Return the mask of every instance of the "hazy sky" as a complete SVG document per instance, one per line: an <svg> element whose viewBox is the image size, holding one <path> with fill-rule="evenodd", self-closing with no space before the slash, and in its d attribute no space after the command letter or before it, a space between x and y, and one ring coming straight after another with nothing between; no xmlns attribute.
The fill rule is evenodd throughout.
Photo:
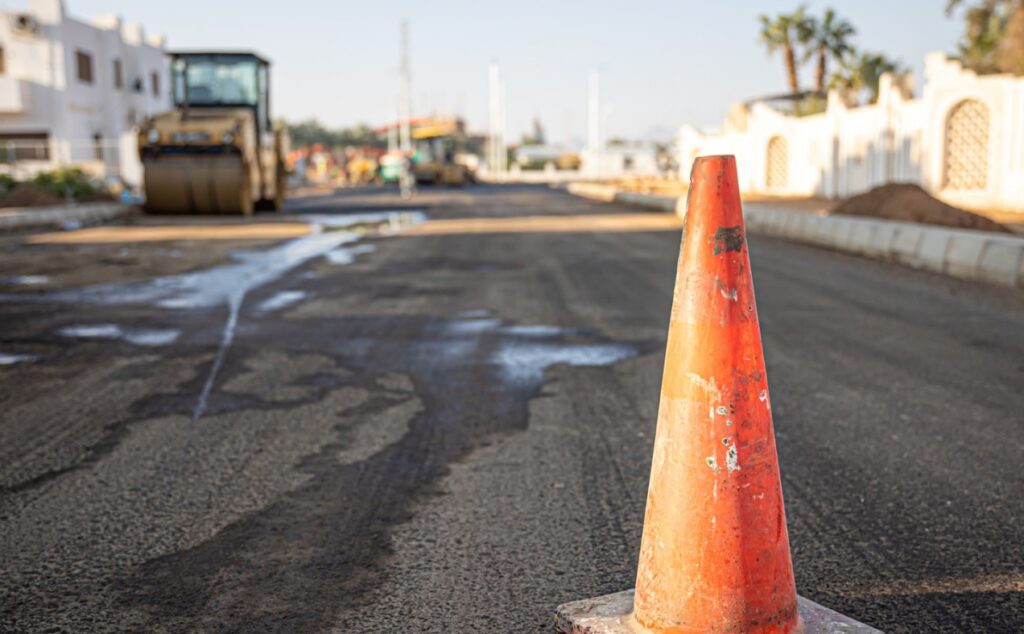
<svg viewBox="0 0 1024 634"><path fill-rule="evenodd" d="M65 0L70 14L84 18L114 12L168 37L170 48L234 48L258 50L273 59L273 110L291 121L314 116L330 125L379 124L394 118L398 88L399 22L405 16L410 22L414 114L453 110L465 115L474 130L487 126L487 69L490 61L499 60L507 83L509 131L516 137L538 116L552 140L584 137L588 70L601 70L602 100L609 107L606 137L666 137L683 124L718 125L732 101L786 90L781 58L769 58L757 38L757 14L792 10L799 2L786 0L566 1L511 0L357 1L203 0ZM855 41L863 49L882 51L901 60L920 73L926 51L952 50L962 30L960 19L944 16L945 0L847 0L807 3L815 14L831 5L859 29ZM805 86L811 83L810 63L803 72ZM4 0L8 9L25 5L17 0Z"/></svg>

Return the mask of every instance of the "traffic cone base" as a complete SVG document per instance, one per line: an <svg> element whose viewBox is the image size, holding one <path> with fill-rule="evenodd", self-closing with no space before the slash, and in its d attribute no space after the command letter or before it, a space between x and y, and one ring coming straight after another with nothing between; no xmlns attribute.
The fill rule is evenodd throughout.
<svg viewBox="0 0 1024 634"><path fill-rule="evenodd" d="M699 157L693 164L669 325L660 401L635 590L560 606L556 619L561 632L576 634L803 634L878 631L797 596L787 531L768 387L734 156Z"/></svg>
<svg viewBox="0 0 1024 634"><path fill-rule="evenodd" d="M632 618L634 591L629 590L609 595L565 604L558 607L555 617L556 631L565 634L649 634ZM798 597L797 604L800 621L796 634L884 634L879 630L859 622L802 597Z"/></svg>

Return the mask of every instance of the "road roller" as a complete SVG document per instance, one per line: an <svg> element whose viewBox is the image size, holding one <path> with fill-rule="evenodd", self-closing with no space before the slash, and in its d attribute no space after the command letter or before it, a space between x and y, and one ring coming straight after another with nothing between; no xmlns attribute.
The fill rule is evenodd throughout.
<svg viewBox="0 0 1024 634"><path fill-rule="evenodd" d="M174 110L149 117L139 128L138 145L143 169L144 207L147 212L170 214L252 214L255 209L278 210L283 207L285 191L284 149L285 135L283 129L273 123L269 107L269 61L253 52L171 52L170 56Z"/></svg>
<svg viewBox="0 0 1024 634"><path fill-rule="evenodd" d="M416 121L412 128L411 133L414 145L413 172L417 183L462 186L471 179L467 165L459 161L460 154L464 153L466 142L464 123L461 119L441 118L431 118Z"/></svg>

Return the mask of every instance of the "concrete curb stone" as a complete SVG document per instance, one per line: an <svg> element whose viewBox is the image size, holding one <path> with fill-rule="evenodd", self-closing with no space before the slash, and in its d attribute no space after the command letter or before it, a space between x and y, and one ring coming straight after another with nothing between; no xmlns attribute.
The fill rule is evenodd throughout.
<svg viewBox="0 0 1024 634"><path fill-rule="evenodd" d="M755 233L831 248L876 259L891 261L963 279L1017 288L1024 288L1024 237L983 231L949 228L897 221L845 216L821 216L810 213L776 208L755 203L745 206L744 215L748 231ZM685 205L685 198L617 191L614 186L591 183L570 183L567 188L570 193L592 199L680 213Z"/></svg>

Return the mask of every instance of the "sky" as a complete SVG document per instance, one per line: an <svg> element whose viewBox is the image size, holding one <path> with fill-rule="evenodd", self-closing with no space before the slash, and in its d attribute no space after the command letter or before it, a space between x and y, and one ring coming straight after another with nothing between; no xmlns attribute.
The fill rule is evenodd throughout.
<svg viewBox="0 0 1024 634"><path fill-rule="evenodd" d="M395 118L398 90L400 20L409 19L413 114L456 113L465 116L471 129L485 131L488 119L488 65L497 60L506 83L508 129L512 139L529 130L535 117L543 124L549 141L582 140L585 135L588 72L599 70L606 138L668 140L684 122L702 127L719 125L731 102L787 90L781 57L769 57L759 40L757 15L793 11L798 1L754 0L676 0L672 1L538 0L331 1L323 0L64 0L69 13L82 19L112 13L143 24L147 32L167 35L169 49L255 49L272 59L272 107L275 115L293 121L315 117L329 126L379 125ZM920 88L924 54L933 50L953 51L963 29L959 17L946 18L943 0L842 0L805 3L817 15L830 5L859 30L853 42L862 49L883 52L915 70ZM806 65L802 74L804 87L812 83L812 63ZM25 5L17 0L4 0L7 9Z"/></svg>

